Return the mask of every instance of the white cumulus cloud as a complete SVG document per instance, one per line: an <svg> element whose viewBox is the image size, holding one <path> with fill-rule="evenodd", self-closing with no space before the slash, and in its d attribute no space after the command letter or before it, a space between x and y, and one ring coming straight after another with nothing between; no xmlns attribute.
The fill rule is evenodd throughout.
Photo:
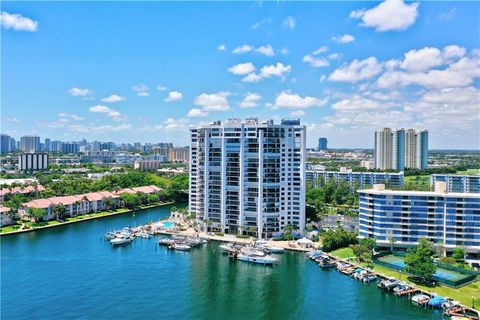
<svg viewBox="0 0 480 320"><path fill-rule="evenodd" d="M355 39L355 37L349 34L343 34L345 35L341 35L333 37L332 36L332 40L339 43L349 43L354 41Z"/></svg>
<svg viewBox="0 0 480 320"><path fill-rule="evenodd" d="M122 96L114 94L111 95L100 100L103 102L111 103L120 102L126 100L126 98Z"/></svg>
<svg viewBox="0 0 480 320"><path fill-rule="evenodd" d="M166 102L172 102L181 100L183 98L183 94L181 92L177 91L171 91L167 94L169 95L163 100Z"/></svg>
<svg viewBox="0 0 480 320"><path fill-rule="evenodd" d="M355 82L373 77L381 72L382 67L375 57L370 57L363 60L359 60L355 59L348 65L344 65L331 73L328 79L332 81L345 82Z"/></svg>
<svg viewBox="0 0 480 320"><path fill-rule="evenodd" d="M97 105L89 108L89 111L93 113L101 113L105 114L109 117L116 121L125 120L126 116L121 114L121 113L116 110L103 105Z"/></svg>
<svg viewBox="0 0 480 320"><path fill-rule="evenodd" d="M208 115L208 112L205 111L201 109L198 108L194 108L190 110L187 115L189 117L204 117Z"/></svg>
<svg viewBox="0 0 480 320"><path fill-rule="evenodd" d="M17 31L27 31L32 32L37 31L38 27L38 22L31 19L23 16L19 14L12 14L2 11L0 14L0 24L3 28L7 29L11 29Z"/></svg>
<svg viewBox="0 0 480 320"><path fill-rule="evenodd" d="M194 104L202 107L203 111L208 111L206 112L215 111L226 111L230 110L229 101L228 103L227 97L231 95L228 91L223 91L209 94L205 93L201 94L194 99Z"/></svg>
<svg viewBox="0 0 480 320"><path fill-rule="evenodd" d="M235 65L226 70L236 75L243 75L248 74L256 70L255 66L250 62L246 62L248 63L243 63Z"/></svg>
<svg viewBox="0 0 480 320"><path fill-rule="evenodd" d="M401 65L402 68L409 71L418 72L430 70L432 68L441 65L443 61L442 55L439 49L431 47L426 47L419 50L411 50L405 53L405 57Z"/></svg>
<svg viewBox="0 0 480 320"><path fill-rule="evenodd" d="M258 102L261 98L261 96L255 93L247 93L244 97L244 98L239 104L241 108L252 108L257 106L258 104Z"/></svg>
<svg viewBox="0 0 480 320"><path fill-rule="evenodd" d="M225 44L221 44L216 48L220 51L225 51L226 49L226 48Z"/></svg>
<svg viewBox="0 0 480 320"><path fill-rule="evenodd" d="M149 96L149 92L150 88L144 84L142 83L141 83L132 87L132 89L136 92L138 96Z"/></svg>
<svg viewBox="0 0 480 320"><path fill-rule="evenodd" d="M418 13L418 8L419 4L418 2L407 4L405 4L403 0L386 0L375 7L370 9L364 9L352 11L350 14L350 18L357 19L361 19L362 23L361 25L368 27L372 27L381 32L395 30L399 31L407 29L410 26L415 23Z"/></svg>
<svg viewBox="0 0 480 320"><path fill-rule="evenodd" d="M244 44L244 45L241 46L236 48L231 53L238 54L249 52L253 50L254 48L252 46Z"/></svg>
<svg viewBox="0 0 480 320"><path fill-rule="evenodd" d="M320 99L320 98L308 96L302 97L298 94L284 91L277 95L273 107L276 109L280 108L295 109L305 109L311 107L319 107L324 106L328 102L328 98Z"/></svg>
<svg viewBox="0 0 480 320"><path fill-rule="evenodd" d="M303 57L303 62L309 63L312 67L316 68L329 66L330 64L328 60L324 58L312 56L313 55L307 55Z"/></svg>
<svg viewBox="0 0 480 320"><path fill-rule="evenodd" d="M250 73L241 80L244 82L257 82L263 79L267 78L276 77L284 79L287 73L291 72L291 65L285 65L282 63L277 62L275 65L267 65L261 68L258 74L254 72Z"/></svg>
<svg viewBox="0 0 480 320"><path fill-rule="evenodd" d="M255 49L255 51L266 56L270 57L275 55L273 47L270 45L266 45L264 46L260 46L260 47Z"/></svg>
<svg viewBox="0 0 480 320"><path fill-rule="evenodd" d="M75 87L68 90L68 94L72 96L79 97L84 97L93 94L93 91L89 89L85 88L81 88Z"/></svg>

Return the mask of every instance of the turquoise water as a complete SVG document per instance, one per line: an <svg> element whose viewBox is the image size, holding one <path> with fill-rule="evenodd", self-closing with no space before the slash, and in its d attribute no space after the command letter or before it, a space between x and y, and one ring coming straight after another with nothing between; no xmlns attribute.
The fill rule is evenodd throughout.
<svg viewBox="0 0 480 320"><path fill-rule="evenodd" d="M113 248L101 238L106 231L130 225L136 225L168 216L170 207L160 207L133 214L127 214L1 238L1 319L228 319L441 319L441 313L412 305L408 299L400 298L377 289L375 284L365 285L341 274L335 270L323 270L300 254L289 252L279 256L280 263L273 267L265 267L231 260L219 251L218 243L212 242L202 248L187 252L173 252L156 245L156 239L136 239L131 245Z"/></svg>
<svg viewBox="0 0 480 320"><path fill-rule="evenodd" d="M163 221L163 226L166 228L172 228L174 226L174 222L166 221L164 223Z"/></svg>

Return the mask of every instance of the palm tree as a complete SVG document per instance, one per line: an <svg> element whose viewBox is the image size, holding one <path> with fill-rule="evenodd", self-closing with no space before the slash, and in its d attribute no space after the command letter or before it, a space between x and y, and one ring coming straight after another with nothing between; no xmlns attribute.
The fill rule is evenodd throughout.
<svg viewBox="0 0 480 320"><path fill-rule="evenodd" d="M82 205L84 209L83 212L83 214L86 214L87 212L87 204L88 206L88 211L90 211L90 203L88 197L85 195L84 195L81 200L82 201Z"/></svg>
<svg viewBox="0 0 480 320"><path fill-rule="evenodd" d="M393 252L393 247L396 242L396 239L394 237L390 237L389 240L391 248L391 252Z"/></svg>
<svg viewBox="0 0 480 320"><path fill-rule="evenodd" d="M38 188L38 184L35 180L32 184L33 188L34 186L35 193L35 197L37 197L38 199L39 195Z"/></svg>
<svg viewBox="0 0 480 320"><path fill-rule="evenodd" d="M293 239L293 235L292 234L295 229L296 231L296 227L295 226L291 224L287 224L284 228L284 238L288 240L292 240Z"/></svg>
<svg viewBox="0 0 480 320"><path fill-rule="evenodd" d="M249 231L252 235L253 237L257 231L257 227L255 226L251 226L249 227L248 228Z"/></svg>
<svg viewBox="0 0 480 320"><path fill-rule="evenodd" d="M111 197L106 197L108 198L104 198L103 201L104 205L106 210L111 210L115 205L116 201Z"/></svg>
<svg viewBox="0 0 480 320"><path fill-rule="evenodd" d="M206 229L205 232L207 232L209 227L214 223L209 219L206 219L205 222Z"/></svg>
<svg viewBox="0 0 480 320"><path fill-rule="evenodd" d="M60 220L61 217L62 219L65 212L65 206L61 203L57 203L59 204L52 204L50 208L52 213L55 215L57 220Z"/></svg>

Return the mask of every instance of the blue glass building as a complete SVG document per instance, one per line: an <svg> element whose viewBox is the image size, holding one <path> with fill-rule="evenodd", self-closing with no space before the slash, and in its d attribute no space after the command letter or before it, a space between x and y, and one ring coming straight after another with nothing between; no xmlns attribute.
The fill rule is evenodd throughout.
<svg viewBox="0 0 480 320"><path fill-rule="evenodd" d="M380 247L391 247L390 239L394 238L396 247L408 248L417 245L420 238L425 237L444 247L446 251L451 251L457 247L461 247L470 253L480 253L480 194L470 193L444 193L445 186L439 186L435 192L406 191L387 190L381 185L375 185L374 189L364 190L359 190L359 233L361 237L374 238Z"/></svg>
<svg viewBox="0 0 480 320"><path fill-rule="evenodd" d="M404 176L404 172L396 173L368 172L335 171L313 170L306 170L306 181L315 187L319 187L329 181L333 181L337 183L341 181L344 181L352 187L362 188L376 184L384 184L392 188L399 188L403 186Z"/></svg>
<svg viewBox="0 0 480 320"><path fill-rule="evenodd" d="M472 193L480 193L480 175L460 175L438 174L434 174L430 176L430 186L432 189L436 182L446 182L446 192Z"/></svg>

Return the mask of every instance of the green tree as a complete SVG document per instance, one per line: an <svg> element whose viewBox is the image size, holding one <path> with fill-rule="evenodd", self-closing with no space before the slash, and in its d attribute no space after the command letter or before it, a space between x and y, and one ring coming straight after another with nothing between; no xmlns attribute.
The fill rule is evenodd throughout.
<svg viewBox="0 0 480 320"><path fill-rule="evenodd" d="M257 231L257 227L255 226L250 226L248 229L251 235L254 236Z"/></svg>
<svg viewBox="0 0 480 320"><path fill-rule="evenodd" d="M137 195L138 194L122 193L121 196L122 201L125 207L131 209L139 205L139 199Z"/></svg>
<svg viewBox="0 0 480 320"><path fill-rule="evenodd" d="M425 282L429 282L436 270L436 266L434 263L432 256L435 252L432 242L425 238L421 238L417 247L413 249L409 250L405 258L405 271L420 278Z"/></svg>
<svg viewBox="0 0 480 320"><path fill-rule="evenodd" d="M35 208L29 207L27 210L27 217L32 220L33 219L36 223L44 219L45 215L45 210L40 208Z"/></svg>
<svg viewBox="0 0 480 320"><path fill-rule="evenodd" d="M465 262L465 258L466 254L465 249L461 248L455 248L452 253L452 257L457 263L464 264Z"/></svg>
<svg viewBox="0 0 480 320"><path fill-rule="evenodd" d="M111 197L107 197L103 199L104 207L105 205L106 210L110 210L114 208L116 204L117 203L115 199Z"/></svg>
<svg viewBox="0 0 480 320"><path fill-rule="evenodd" d="M50 207L51 212L56 216L56 220L60 220L63 219L64 216L66 211L64 205L60 203L56 204L52 204Z"/></svg>
<svg viewBox="0 0 480 320"><path fill-rule="evenodd" d="M209 230L207 229L210 228L213 223L212 220L208 219L207 218L204 222L206 227L206 230L205 231Z"/></svg>
<svg viewBox="0 0 480 320"><path fill-rule="evenodd" d="M390 244L390 248L391 250L389 251L393 252L393 248L395 243L396 243L396 239L393 237L391 237L388 239Z"/></svg>
<svg viewBox="0 0 480 320"><path fill-rule="evenodd" d="M341 248L347 247L352 244L357 244L357 238L358 234L353 232L349 232L345 230L341 227L339 227L334 230L332 229L325 231L322 235L322 249L327 252Z"/></svg>

